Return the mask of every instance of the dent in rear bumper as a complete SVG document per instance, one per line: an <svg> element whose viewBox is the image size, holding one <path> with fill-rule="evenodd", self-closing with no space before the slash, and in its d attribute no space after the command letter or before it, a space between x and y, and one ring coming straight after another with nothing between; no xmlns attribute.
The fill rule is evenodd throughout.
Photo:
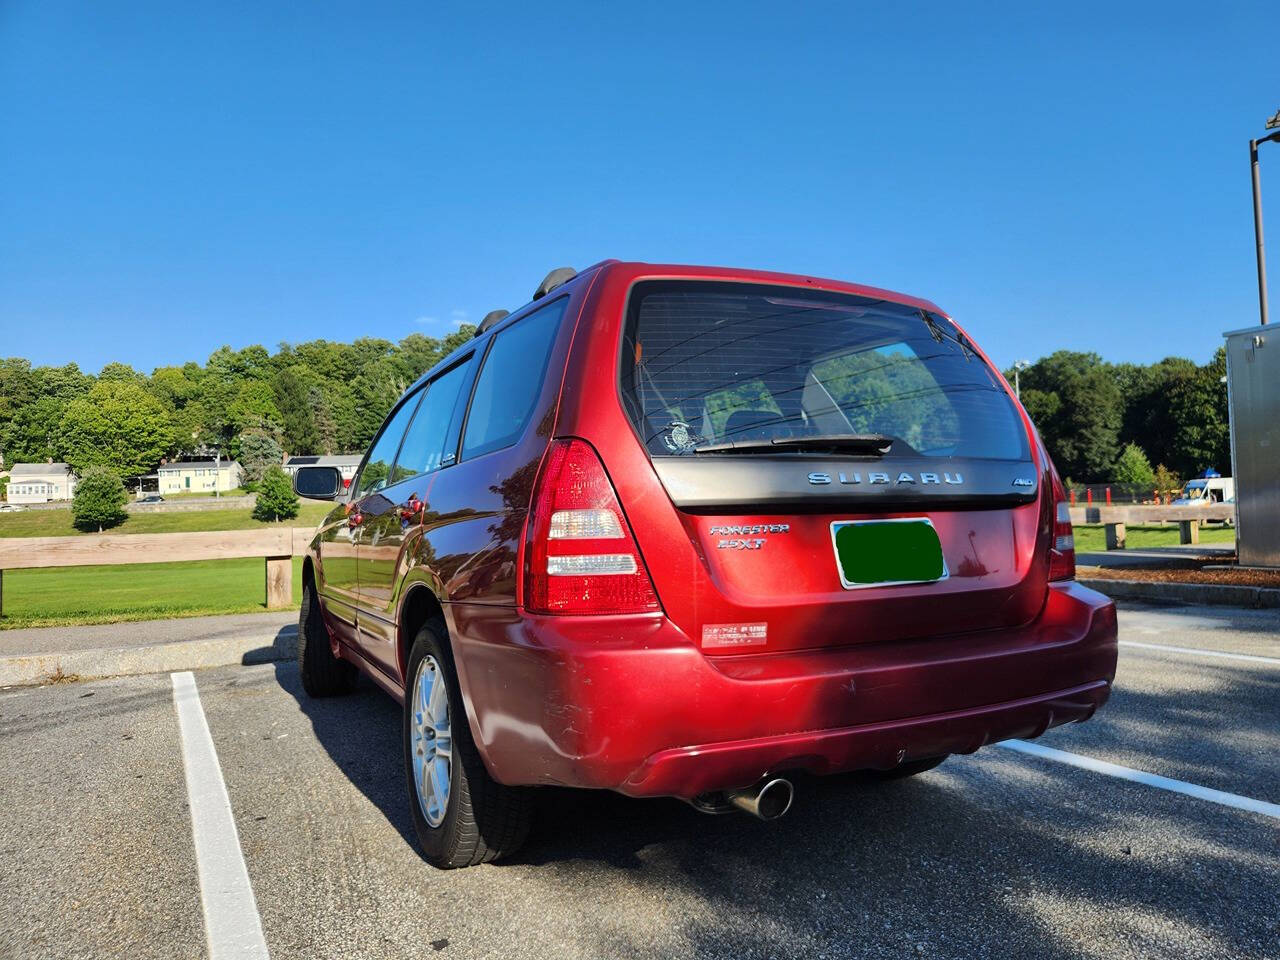
<svg viewBox="0 0 1280 960"><path fill-rule="evenodd" d="M447 605L455 654L473 733L491 774L507 784L555 784L613 789L636 795L692 796L707 790L746 785L770 770L801 768L820 773L894 765L898 759L975 749L987 741L1038 734L1050 725L1087 718L1106 699L1116 664L1115 608L1106 597L1073 583L1054 584L1040 617L1024 627L987 633L762 656L706 657L661 614L623 618L529 617L512 608Z"/></svg>

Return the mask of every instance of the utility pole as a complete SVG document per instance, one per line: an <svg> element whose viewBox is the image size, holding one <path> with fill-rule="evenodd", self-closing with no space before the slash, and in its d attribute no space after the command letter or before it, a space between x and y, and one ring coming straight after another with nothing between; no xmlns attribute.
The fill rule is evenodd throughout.
<svg viewBox="0 0 1280 960"><path fill-rule="evenodd" d="M1020 371L1027 368L1031 365L1029 361L1025 360L1018 360L1014 362L1015 384L1015 394L1020 401Z"/></svg>
<svg viewBox="0 0 1280 960"><path fill-rule="evenodd" d="M1280 140L1280 110L1266 121L1266 129L1276 131L1266 136L1249 140L1257 270L1259 297L1260 323L1265 326L1268 322L1268 303L1263 225L1260 189L1260 176L1258 158L1258 146L1262 143Z"/></svg>

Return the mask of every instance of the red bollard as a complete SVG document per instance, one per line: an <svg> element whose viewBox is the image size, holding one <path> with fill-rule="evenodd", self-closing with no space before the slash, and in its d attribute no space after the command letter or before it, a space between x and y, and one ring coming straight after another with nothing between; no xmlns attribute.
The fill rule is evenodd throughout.
<svg viewBox="0 0 1280 960"><path fill-rule="evenodd" d="M1111 488L1107 486L1105 493L1106 505L1110 506L1112 501L1111 492Z"/></svg>
<svg viewBox="0 0 1280 960"><path fill-rule="evenodd" d="M1090 488L1086 488L1086 501L1088 505L1091 505L1093 500L1092 489Z"/></svg>
<svg viewBox="0 0 1280 960"><path fill-rule="evenodd" d="M1076 495L1073 487L1069 492L1069 500L1071 505L1074 506L1077 500Z"/></svg>

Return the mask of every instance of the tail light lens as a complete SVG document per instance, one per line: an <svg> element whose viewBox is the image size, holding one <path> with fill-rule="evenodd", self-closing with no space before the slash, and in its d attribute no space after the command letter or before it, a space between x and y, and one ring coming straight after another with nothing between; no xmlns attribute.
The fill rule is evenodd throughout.
<svg viewBox="0 0 1280 960"><path fill-rule="evenodd" d="M1054 500L1054 515L1050 556L1049 579L1052 581L1073 580L1076 576L1074 539L1068 500L1065 489L1055 470L1051 467L1052 484L1051 489Z"/></svg>
<svg viewBox="0 0 1280 960"><path fill-rule="evenodd" d="M659 602L616 494L594 449L587 442L575 438L552 441L534 489L524 545L523 605L531 612L561 614L637 613L659 610Z"/></svg>

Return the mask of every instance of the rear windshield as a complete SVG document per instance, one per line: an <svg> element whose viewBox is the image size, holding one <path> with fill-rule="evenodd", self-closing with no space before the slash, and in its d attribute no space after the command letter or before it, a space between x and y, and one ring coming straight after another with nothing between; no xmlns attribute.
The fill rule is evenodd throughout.
<svg viewBox="0 0 1280 960"><path fill-rule="evenodd" d="M690 455L705 447L729 443L839 434L880 435L892 438L891 456L1020 460L1028 458L1027 439L1016 411L997 374L979 357L953 324L942 316L884 300L781 287L690 281L647 281L636 284L630 299L621 367L622 394L629 416L652 456Z"/></svg>

